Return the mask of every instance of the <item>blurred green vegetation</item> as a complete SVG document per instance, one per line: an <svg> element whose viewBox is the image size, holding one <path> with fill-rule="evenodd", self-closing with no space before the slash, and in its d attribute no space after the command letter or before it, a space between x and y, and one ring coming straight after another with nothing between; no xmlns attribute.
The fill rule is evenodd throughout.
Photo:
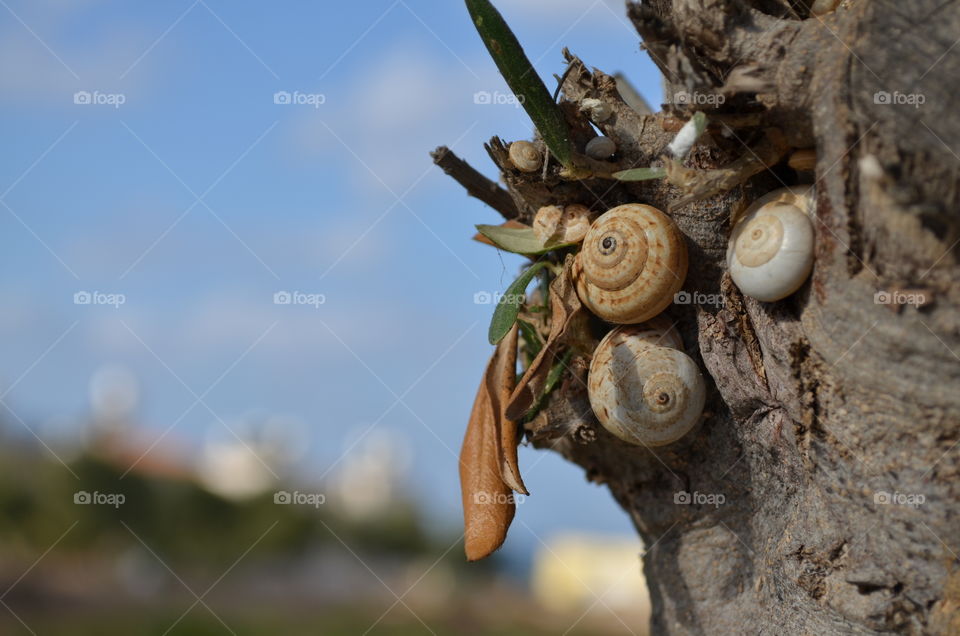
<svg viewBox="0 0 960 636"><path fill-rule="evenodd" d="M169 634L203 636L223 633L296 636L370 633L532 636L568 631L571 635L618 633L623 626L550 614L534 602L526 584L507 575L503 555L468 565L454 529L439 531L430 525L414 498L399 488L377 508L367 509L360 515L336 495L315 506L307 503L280 504L274 501L275 491L299 491L290 481L267 485L263 493L236 500L209 491L189 465L155 460L128 472L132 457L103 439L89 446L93 451L74 451L65 467L50 453L22 439L5 438L0 427L0 635L105 636ZM80 492L124 499L120 505L75 502ZM323 494L326 485L316 484L307 490Z"/></svg>
<svg viewBox="0 0 960 636"><path fill-rule="evenodd" d="M273 491L240 501L225 499L202 488L194 480L150 477L133 472L122 478L122 470L92 455L84 455L69 464L74 476L57 462L40 460L31 454L0 452L0 541L9 548L17 545L35 552L48 548L74 521L79 521L57 549L79 551L101 548L116 551L120 546L138 543L124 524L165 559L223 567L230 564L276 521L274 529L254 548L256 554L295 555L325 542L337 542L331 531L354 547L405 555L420 554L450 544L426 533L420 513L411 501L399 501L374 519L355 520L338 513L332 506L278 505L273 502ZM121 506L73 504L77 491L122 494L125 499Z"/></svg>
<svg viewBox="0 0 960 636"><path fill-rule="evenodd" d="M384 609L378 608L336 608L323 612L298 611L285 615L259 613L231 614L217 612L227 627L202 608L196 608L169 629L182 616L182 611L153 611L138 613L120 613L59 616L26 617L30 626L38 635L53 636L159 636L168 633L178 636L221 636L231 630L238 635L251 636L355 636L366 632ZM528 619L511 617L510 622L495 615L466 617L456 614L456 607L443 616L420 615L434 633L483 636L541 636L564 633L568 636L596 636L596 627L580 624L566 632L568 625L561 623L554 625L537 625L535 617ZM372 630L370 634L389 634L393 636L420 636L429 633L422 623L399 605ZM647 633L638 627L637 635ZM602 633L619 633L606 630Z"/></svg>
<svg viewBox="0 0 960 636"><path fill-rule="evenodd" d="M126 470L127 462L84 451L68 461L69 471L48 452L0 436L0 594L11 588L0 609L0 634L24 633L103 636L165 633L194 601L178 579L182 576L198 594L229 572L216 600L205 599L237 634L353 634L365 631L392 603L381 576L402 592L413 582L402 578L428 569L449 578L443 593L451 604L417 609L437 633L477 633L534 634L538 631L487 631L476 617L461 625L470 591L497 585L498 560L468 566L454 535L430 529L415 501L399 496L371 517L356 518L330 500L318 506L274 503L274 489L246 499L229 499L208 491L187 471ZM195 606L170 634L224 634L228 630L201 605ZM394 634L425 633L424 626L400 604L382 622L379 631ZM139 591L128 589L130 572L122 565L131 554L140 554L149 577L162 576ZM75 503L77 492L124 496L122 505ZM320 568L286 581L284 574L300 562ZM258 594L263 585L277 585L278 572L284 591L269 598ZM293 485L280 483L276 488L294 492ZM232 569L241 556L243 564Z"/></svg>

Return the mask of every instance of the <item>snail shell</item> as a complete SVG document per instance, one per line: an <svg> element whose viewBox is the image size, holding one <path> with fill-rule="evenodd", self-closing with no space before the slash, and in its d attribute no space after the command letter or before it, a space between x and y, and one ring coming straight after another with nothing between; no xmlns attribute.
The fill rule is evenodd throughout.
<svg viewBox="0 0 960 636"><path fill-rule="evenodd" d="M810 217L814 207L814 192L812 186L801 186L773 191L754 202L734 225L728 245L727 261L731 276L742 293L761 301L770 302L782 299L796 291L807 279L812 268L814 256L814 231Z"/></svg>
<svg viewBox="0 0 960 636"><path fill-rule="evenodd" d="M815 16L823 15L836 10L839 5L841 0L814 0L810 10L811 14Z"/></svg>
<svg viewBox="0 0 960 636"><path fill-rule="evenodd" d="M666 320L659 318L647 323L618 327L607 334L597 347L589 370L588 389L591 407L603 426L614 435L629 443L647 446L662 446L678 440L690 431L699 420L705 404L706 392L703 377L696 363L683 352L681 338Z"/></svg>
<svg viewBox="0 0 960 636"><path fill-rule="evenodd" d="M581 204L570 204L562 208L554 205L541 207L537 212L533 221L533 229L535 234L542 242L571 243L582 241L589 230L592 219L592 214L588 208Z"/></svg>
<svg viewBox="0 0 960 636"><path fill-rule="evenodd" d="M610 158L617 150L616 143L608 137L604 136L597 136L590 140L585 147L585 154L591 158L598 160L605 160Z"/></svg>
<svg viewBox="0 0 960 636"><path fill-rule="evenodd" d="M526 141L514 141L509 148L509 158L512 164L519 170L523 172L535 172L541 168L543 159L539 150L533 143Z"/></svg>
<svg viewBox="0 0 960 636"><path fill-rule="evenodd" d="M643 204L625 204L607 211L594 222L584 240L583 246L574 263L573 274L578 297L594 314L610 322L625 324L639 323L656 316L670 304L684 282L688 265L687 250L684 237L671 218L657 209Z"/></svg>

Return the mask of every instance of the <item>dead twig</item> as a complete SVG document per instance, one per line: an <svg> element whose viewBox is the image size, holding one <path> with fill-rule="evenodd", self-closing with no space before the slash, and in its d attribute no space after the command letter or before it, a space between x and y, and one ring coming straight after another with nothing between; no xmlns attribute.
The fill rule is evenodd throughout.
<svg viewBox="0 0 960 636"><path fill-rule="evenodd" d="M520 212L510 194L495 182L489 179L474 168L464 160L460 158L446 146L440 146L430 153L434 163L466 189L468 195L478 199L496 210L507 220L512 220L520 217Z"/></svg>

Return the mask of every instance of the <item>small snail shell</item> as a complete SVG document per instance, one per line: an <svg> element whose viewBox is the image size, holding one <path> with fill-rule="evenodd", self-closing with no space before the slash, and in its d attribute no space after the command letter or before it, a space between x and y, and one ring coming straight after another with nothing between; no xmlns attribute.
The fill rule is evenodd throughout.
<svg viewBox="0 0 960 636"><path fill-rule="evenodd" d="M617 150L615 142L608 137L603 136L593 137L586 145L585 154L589 157L598 160L605 160L611 157Z"/></svg>
<svg viewBox="0 0 960 636"><path fill-rule="evenodd" d="M542 165L542 156L539 150L533 143L526 141L514 141L509 148L509 158L512 164L519 170L523 172L536 172Z"/></svg>
<svg viewBox="0 0 960 636"><path fill-rule="evenodd" d="M591 406L603 426L614 435L629 443L647 446L662 446L678 440L692 429L699 420L705 404L706 392L703 377L696 363L683 352L680 336L663 318L642 324L618 327L607 334L597 347L589 370L588 389Z"/></svg>
<svg viewBox="0 0 960 636"><path fill-rule="evenodd" d="M751 205L733 227L728 246L727 261L731 276L743 294L761 301L770 302L782 299L796 291L806 280L812 268L814 255L814 232L810 218L814 205L813 186L798 186L774 191L760 198Z"/></svg>
<svg viewBox="0 0 960 636"><path fill-rule="evenodd" d="M811 14L815 16L823 15L833 11L839 6L841 0L815 0L811 6Z"/></svg>
<svg viewBox="0 0 960 636"><path fill-rule="evenodd" d="M643 204L627 204L613 208L602 215L592 224L574 264L573 273L578 297L594 314L610 322L628 324L643 322L657 315L669 305L684 282L688 265L687 250L684 237L671 218L657 209Z"/></svg>
<svg viewBox="0 0 960 636"><path fill-rule="evenodd" d="M544 243L550 242L561 243L572 243L582 241L589 229L592 221L590 209L580 204L570 204L561 208L553 205L541 207L537 212L533 221L534 234Z"/></svg>
<svg viewBox="0 0 960 636"><path fill-rule="evenodd" d="M810 171L815 170L817 157L815 149L808 148L806 149L798 149L791 154L788 160L788 165L793 169L799 171Z"/></svg>

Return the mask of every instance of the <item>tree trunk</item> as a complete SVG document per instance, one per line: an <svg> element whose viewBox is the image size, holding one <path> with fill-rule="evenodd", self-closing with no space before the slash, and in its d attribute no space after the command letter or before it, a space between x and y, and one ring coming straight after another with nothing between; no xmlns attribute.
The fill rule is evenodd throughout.
<svg viewBox="0 0 960 636"><path fill-rule="evenodd" d="M960 296L957 240L960 236L960 115L951 96L960 77L960 6L947 0L846 0L832 12L812 16L807 0L650 0L627 8L648 52L667 77L667 112L640 116L621 100L612 78L574 61L562 87L568 117L590 136L576 104L588 96L609 103L614 114L598 126L617 143L624 166L651 166L681 123L696 110L705 111L712 125L686 164L700 170L721 168L763 147L764 135L777 128L791 149L816 148L815 172L795 171L786 161L789 151L743 185L670 212L688 238L691 266L684 288L697 303L667 309L710 385L705 422L681 441L657 449L627 445L605 431L592 414L586 392L587 359L577 358L542 414L527 426L527 438L582 466L590 480L607 484L619 504L630 514L647 547L643 563L653 602L653 633L704 634L960 633L960 522L955 505L960 497ZM730 214L771 189L810 181L816 183L816 259L812 277L799 292L777 303L764 303L742 296L725 273ZM489 146L523 222L542 204L580 202L600 210L637 200L666 210L687 192L659 180L627 184L600 179L574 182L512 170L497 139Z"/></svg>

